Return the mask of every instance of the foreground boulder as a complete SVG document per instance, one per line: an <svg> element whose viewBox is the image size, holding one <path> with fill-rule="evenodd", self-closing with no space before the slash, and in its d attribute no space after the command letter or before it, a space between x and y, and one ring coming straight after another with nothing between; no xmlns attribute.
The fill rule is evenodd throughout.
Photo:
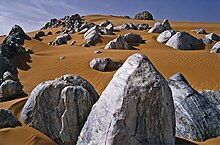
<svg viewBox="0 0 220 145"><path fill-rule="evenodd" d="M130 46L129 45L124 39L123 36L119 35L121 36L119 36L108 43L105 47L105 49L116 49L129 50L133 48Z"/></svg>
<svg viewBox="0 0 220 145"><path fill-rule="evenodd" d="M23 122L29 125L42 132L59 144L71 145L76 143L78 135L86 120L92 106L98 99L98 95L91 84L84 79L79 76L75 75L65 75L57 79L51 81L47 81L40 84L32 91L30 96L23 109L22 108L21 118Z"/></svg>
<svg viewBox="0 0 220 145"><path fill-rule="evenodd" d="M163 43L168 41L175 33L173 30L167 30L163 32L157 37L157 41Z"/></svg>
<svg viewBox="0 0 220 145"><path fill-rule="evenodd" d="M86 40L86 42L81 46L85 47L88 47L92 44L98 39L100 35L99 36L100 31L98 27L96 25L94 26L87 31L84 35L84 37Z"/></svg>
<svg viewBox="0 0 220 145"><path fill-rule="evenodd" d="M19 122L12 112L8 111L10 110L0 109L0 129L3 128L9 127L13 127L17 126Z"/></svg>
<svg viewBox="0 0 220 145"><path fill-rule="evenodd" d="M91 68L99 71L110 71L117 70L120 66L121 68L122 63L115 61L114 61L109 58L94 58L89 64Z"/></svg>
<svg viewBox="0 0 220 145"><path fill-rule="evenodd" d="M220 41L219 41L211 48L210 53L220 53Z"/></svg>
<svg viewBox="0 0 220 145"><path fill-rule="evenodd" d="M178 32L170 38L167 42L166 45L171 47L175 49L182 50L197 50L204 49L204 46L203 41L196 38L189 34L190 33L184 32Z"/></svg>
<svg viewBox="0 0 220 145"><path fill-rule="evenodd" d="M171 88L173 96L175 108L176 124L176 135L185 138L197 141L204 141L210 138L214 138L215 137L220 136L220 125L219 127L220 121L220 112L214 103L210 102L209 99L203 96L196 91L192 88L184 77L180 74L176 74L169 78L168 83L170 88Z"/></svg>
<svg viewBox="0 0 220 145"><path fill-rule="evenodd" d="M132 32L125 34L122 36L126 42L131 43L143 43L143 39L142 39L141 35L132 33Z"/></svg>
<svg viewBox="0 0 220 145"><path fill-rule="evenodd" d="M163 145L165 144L174 145L175 133L175 122L173 102L171 92L166 81L160 73L153 66L146 56L139 54L135 54L130 56L118 71L114 75L112 79L93 108L80 134L77 145L100 144L113 145L137 145L144 144L142 145L151 144Z"/></svg>
<svg viewBox="0 0 220 145"><path fill-rule="evenodd" d="M151 13L147 11L142 11L144 12L141 12L135 15L134 19L143 20L154 20L152 14Z"/></svg>

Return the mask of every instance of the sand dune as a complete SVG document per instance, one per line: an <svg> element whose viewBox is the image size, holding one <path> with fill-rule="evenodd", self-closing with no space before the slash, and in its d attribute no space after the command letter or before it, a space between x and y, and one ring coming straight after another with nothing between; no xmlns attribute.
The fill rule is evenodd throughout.
<svg viewBox="0 0 220 145"><path fill-rule="evenodd" d="M214 44L205 46L207 47L203 50L191 51L184 51L176 50L156 41L157 34L152 34L145 31L129 30L124 30L120 32L114 32L116 35L102 35L101 41L98 41L96 45L88 48L82 48L81 46L85 41L83 35L76 33L71 35L72 39L76 41L75 46L69 46L70 40L67 45L55 46L50 46L46 44L54 39L59 34L42 37L43 41L41 42L37 40L26 40L24 46L27 49L31 49L34 53L34 54L23 56L17 56L13 61L18 69L18 76L24 87L24 91L28 96L33 88L42 81L51 80L65 74L77 74L86 79L92 84L100 95L111 79L115 71L109 72L100 72L90 69L88 64L94 57L108 57L114 60L124 62L128 56L136 52L145 54L152 62L162 75L167 78L180 71L188 80L191 85L197 90L207 89L220 91L220 54L210 54L209 51ZM0 129L0 145L9 144L21 144L25 145L36 144L54 144L49 138L34 129L23 124L21 127ZM142 44L139 44L132 46L138 50L105 50L104 48L107 43L118 36L132 31L132 33L140 34L146 42ZM213 32L220 35L220 23L203 23L179 22L171 21L170 23L174 30L179 31L187 31L199 39L205 36L202 34L196 34L190 30L200 27L204 28L208 32ZM118 25L126 22L141 23L146 23L152 26L156 21L142 20L136 20L119 17L106 16L100 15L90 15L83 17L88 21L98 24L107 19L115 25ZM0 103L0 108L10 109L19 119L21 110L28 97L14 100ZM220 144L220 138L218 137L198 144ZM195 143L178 138L177 141L178 144ZM44 30L46 33L50 31L54 33L61 28ZM100 50L104 53L98 54L94 54L94 50ZM37 31L28 33L29 36L34 36ZM64 55L66 59L60 60L59 58ZM0 41L3 41L4 37L0 37Z"/></svg>

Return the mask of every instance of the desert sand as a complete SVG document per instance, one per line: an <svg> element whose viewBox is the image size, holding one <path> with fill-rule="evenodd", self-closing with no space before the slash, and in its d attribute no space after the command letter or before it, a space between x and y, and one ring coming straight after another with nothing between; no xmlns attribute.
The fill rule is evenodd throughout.
<svg viewBox="0 0 220 145"><path fill-rule="evenodd" d="M156 41L156 39L159 34L155 33L147 33L146 31L130 30L123 30L119 32L114 32L115 35L102 35L101 39L97 41L95 46L85 47L80 47L85 41L82 34L77 33L71 34L72 40L66 44L58 46L51 46L46 44L55 39L59 34L54 33L61 28L55 28L53 29L42 30L46 33L50 31L55 35L46 36L42 37L43 41L39 41L34 39L29 40L25 40L24 48L32 50L34 54L22 56L17 56L12 60L18 69L18 78L24 87L24 91L27 95L26 97L0 103L0 108L9 109L20 119L20 115L22 108L33 88L40 83L47 80L51 80L65 74L77 74L89 81L100 95L105 88L115 72L116 71L106 72L101 72L91 69L88 64L93 58L100 57L107 57L118 61L123 62L132 54L138 52L146 55L165 78L168 78L172 75L178 72L182 73L187 79L192 87L198 90L208 89L220 91L220 54L211 54L209 52L214 43L206 46L204 50L184 51L176 50ZM13 128L8 128L0 129L0 145L4 145L13 144L17 145L48 144L55 144L53 141L43 134L36 130L26 125L22 124L23 125ZM137 50L105 50L104 48L107 43L118 36L118 35L130 32L140 34L145 41L143 44L133 46ZM186 31L198 38L203 38L205 34L196 34L190 30L201 27L203 28L208 32L213 32L220 36L220 23L212 23L180 22L170 21L172 28L176 31ZM115 25L117 25L128 22L139 23L146 23L152 26L156 21L144 20L135 20L121 17L98 15L90 15L83 17L88 21L98 24L107 19ZM215 145L220 144L220 137L211 139L204 142L194 142L177 137L176 144L188 144ZM26 33L30 36L33 37L37 31ZM104 52L99 54L94 53L95 49ZM73 40L76 41L75 45L71 46L69 44ZM4 41L4 37L0 37L0 42ZM63 56L66 57L62 60L58 59Z"/></svg>

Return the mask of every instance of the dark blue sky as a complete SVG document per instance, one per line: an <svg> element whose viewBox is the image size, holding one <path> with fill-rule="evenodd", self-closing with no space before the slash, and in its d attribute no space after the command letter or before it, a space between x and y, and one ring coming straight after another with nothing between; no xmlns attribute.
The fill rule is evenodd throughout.
<svg viewBox="0 0 220 145"><path fill-rule="evenodd" d="M7 34L11 26L15 24L19 24L23 27L25 31L31 31L39 28L48 20L53 17L57 17L57 18L76 13L83 15L92 14L97 14L128 15L132 17L137 13L146 10L150 11L153 15L155 19L161 20L166 18L171 20L182 21L207 22L220 22L220 0L125 0L62 0L1 0L0 11L0 34Z"/></svg>

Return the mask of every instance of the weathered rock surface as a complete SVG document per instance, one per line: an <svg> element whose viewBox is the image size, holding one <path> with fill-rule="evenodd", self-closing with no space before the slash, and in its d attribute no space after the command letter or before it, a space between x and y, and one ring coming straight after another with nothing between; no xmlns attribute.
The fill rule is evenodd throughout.
<svg viewBox="0 0 220 145"><path fill-rule="evenodd" d="M120 66L121 68L122 63L120 62L114 61L109 58L94 58L89 64L91 68L99 71L112 71L117 70Z"/></svg>
<svg viewBox="0 0 220 145"><path fill-rule="evenodd" d="M215 41L220 41L220 36L218 36L218 35L214 33L210 33L210 34L205 35L205 37Z"/></svg>
<svg viewBox="0 0 220 145"><path fill-rule="evenodd" d="M43 39L39 38L47 35L42 31L40 31L36 33L34 37L36 39L42 41L42 40Z"/></svg>
<svg viewBox="0 0 220 145"><path fill-rule="evenodd" d="M143 39L142 39L141 35L137 34L135 34L132 32L125 34L122 36L126 42L131 43L143 43Z"/></svg>
<svg viewBox="0 0 220 145"><path fill-rule="evenodd" d="M219 41L211 48L210 53L220 53L220 41Z"/></svg>
<svg viewBox="0 0 220 145"><path fill-rule="evenodd" d="M205 46L202 41L198 39L186 32L178 32L170 38L167 42L166 45L171 47L175 49L182 50L197 50L204 49L204 45Z"/></svg>
<svg viewBox="0 0 220 145"><path fill-rule="evenodd" d="M209 99L209 101L215 104L216 104L216 106L220 111L220 92L219 91L209 90L203 90L199 92L201 95Z"/></svg>
<svg viewBox="0 0 220 145"><path fill-rule="evenodd" d="M18 121L16 117L12 114L13 113L8 110L2 109L0 109L0 129L3 128L10 127L14 127L18 125Z"/></svg>
<svg viewBox="0 0 220 145"><path fill-rule="evenodd" d="M166 81L160 73L153 66L146 56L139 54L135 54L130 56L118 71L114 74L113 78L103 92L101 96L94 106L80 134L77 145L100 144L111 145L144 145L151 144L164 145L166 144L173 145L175 136L175 122L173 102L171 92Z"/></svg>
<svg viewBox="0 0 220 145"><path fill-rule="evenodd" d="M163 25L158 22L156 22L152 28L147 32L152 33L160 33L166 30L166 29Z"/></svg>
<svg viewBox="0 0 220 145"><path fill-rule="evenodd" d="M84 39L85 37L86 41L83 45L83 47L88 47L92 44L100 37L99 32L100 34L100 28L99 30L98 26L94 25L96 26L94 26L90 29L84 34Z"/></svg>
<svg viewBox="0 0 220 145"><path fill-rule="evenodd" d="M119 36L108 43L105 47L105 49L122 49L129 50L133 48L130 46L129 45L124 39L123 36L119 35L121 36Z"/></svg>
<svg viewBox="0 0 220 145"><path fill-rule="evenodd" d="M144 12L141 12L135 15L134 19L143 20L154 20L152 14L151 13L147 11L142 11Z"/></svg>
<svg viewBox="0 0 220 145"><path fill-rule="evenodd" d="M91 84L87 81L79 76L75 75L65 75L57 79L51 81L47 81L40 84L32 91L30 96L23 109L21 115L21 119L27 124L42 132L48 136L52 139L57 143L61 145L69 145L76 144L77 138L86 120L92 106L98 99L98 95Z"/></svg>
<svg viewBox="0 0 220 145"><path fill-rule="evenodd" d="M98 25L101 27L105 27L109 25L110 23L111 25L111 22L107 20L104 20L103 22Z"/></svg>
<svg viewBox="0 0 220 145"><path fill-rule="evenodd" d="M166 30L163 32L157 37L157 41L163 43L168 41L175 33L175 30L174 32L171 28L171 30Z"/></svg>
<svg viewBox="0 0 220 145"><path fill-rule="evenodd" d="M207 38L203 38L201 39L205 45L208 44L212 44L213 42L211 39Z"/></svg>
<svg viewBox="0 0 220 145"><path fill-rule="evenodd" d="M171 88L173 96L175 108L176 124L176 135L184 138L191 139L197 141L203 141L210 138L216 137L220 135L220 110L218 110L215 104L211 102L205 97L200 94L192 88L184 77L180 74L176 74L169 78L168 83L170 88Z"/></svg>
<svg viewBox="0 0 220 145"><path fill-rule="evenodd" d="M16 72L16 68L7 58L0 55L0 76L2 77L4 73L4 72L8 71L14 73Z"/></svg>
<svg viewBox="0 0 220 145"><path fill-rule="evenodd" d="M130 28L130 26L126 23L122 24L118 26L115 26L113 29L117 31L125 30L129 30Z"/></svg>

